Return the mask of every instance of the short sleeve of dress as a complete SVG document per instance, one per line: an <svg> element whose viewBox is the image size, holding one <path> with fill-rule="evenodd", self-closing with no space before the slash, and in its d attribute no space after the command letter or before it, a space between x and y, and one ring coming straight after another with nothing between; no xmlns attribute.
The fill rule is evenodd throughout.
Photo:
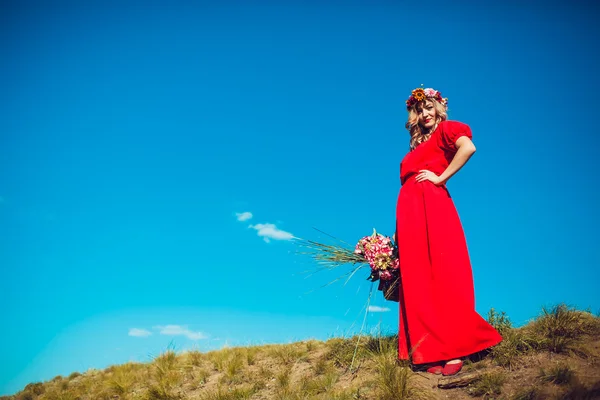
<svg viewBox="0 0 600 400"><path fill-rule="evenodd" d="M443 149L452 152L457 152L456 144L456 140L462 136L466 136L470 139L472 139L472 135L471 128L466 124L456 121L445 121L440 124L441 130L441 145Z"/></svg>

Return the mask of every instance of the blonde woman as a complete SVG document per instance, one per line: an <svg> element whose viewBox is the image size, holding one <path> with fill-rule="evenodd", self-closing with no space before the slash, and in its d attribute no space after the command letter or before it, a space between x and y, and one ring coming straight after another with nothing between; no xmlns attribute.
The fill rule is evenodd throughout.
<svg viewBox="0 0 600 400"><path fill-rule="evenodd" d="M426 371L436 374L453 375L462 369L462 358L498 344L502 339L498 332L475 311L474 290L471 266L464 234L458 214L446 186L446 182L461 169L475 152L470 126L460 122L447 120L447 102L436 89L416 88L406 102L408 117L406 127L410 133L410 150L401 162L400 169L401 186L396 209L396 241L398 245L400 262L399 309L399 342L398 357L402 360L409 360L416 366L430 367Z"/></svg>

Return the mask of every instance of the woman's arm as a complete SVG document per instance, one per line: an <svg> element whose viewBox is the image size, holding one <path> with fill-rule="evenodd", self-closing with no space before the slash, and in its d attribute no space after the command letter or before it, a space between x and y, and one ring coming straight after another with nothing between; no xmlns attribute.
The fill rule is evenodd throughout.
<svg viewBox="0 0 600 400"><path fill-rule="evenodd" d="M457 139L456 143L457 151L454 156L451 162L443 173L439 176L440 182L437 184L440 185L445 184L451 177L463 167L470 158L476 151L476 148L472 141L466 136L462 136Z"/></svg>
<svg viewBox="0 0 600 400"><path fill-rule="evenodd" d="M439 176L428 170L420 170L418 175L416 177L416 181L420 182L428 180L437 185L443 185L457 172L461 169L475 152L476 150L475 146L471 140L467 136L462 136L457 139L456 144L457 151L452 160L444 172Z"/></svg>

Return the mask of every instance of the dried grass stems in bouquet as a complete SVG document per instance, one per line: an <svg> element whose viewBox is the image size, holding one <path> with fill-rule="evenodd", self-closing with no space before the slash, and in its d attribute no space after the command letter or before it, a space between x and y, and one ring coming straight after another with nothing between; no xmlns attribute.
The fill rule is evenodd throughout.
<svg viewBox="0 0 600 400"><path fill-rule="evenodd" d="M349 264L353 266L351 270L323 286L331 284L347 276L345 283L361 268L370 266L371 272L367 279L373 282L380 280L378 290L383 290L385 299L397 301L397 296L399 269L398 250L396 245L391 238L378 233L374 228L372 235L361 238L354 247L343 241L321 231L318 231L337 240L344 245L332 245L309 240L302 241L301 246L306 247L308 251L299 253L309 255L321 265L322 269L331 270Z"/></svg>

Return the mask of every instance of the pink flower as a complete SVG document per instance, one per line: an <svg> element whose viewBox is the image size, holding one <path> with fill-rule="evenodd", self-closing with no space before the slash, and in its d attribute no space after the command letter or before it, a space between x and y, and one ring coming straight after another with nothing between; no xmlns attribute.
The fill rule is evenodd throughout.
<svg viewBox="0 0 600 400"><path fill-rule="evenodd" d="M388 271L380 271L379 276L381 280L391 280L392 278L392 276L390 272Z"/></svg>
<svg viewBox="0 0 600 400"><path fill-rule="evenodd" d="M391 244L392 242L390 238L374 231L372 235L361 238L358 242L355 249L355 254L361 254L369 264L372 270L373 271L377 271L385 277L380 279L391 279L390 269L399 269L399 263L397 259L393 258L394 248ZM433 91L434 96L437 92Z"/></svg>

